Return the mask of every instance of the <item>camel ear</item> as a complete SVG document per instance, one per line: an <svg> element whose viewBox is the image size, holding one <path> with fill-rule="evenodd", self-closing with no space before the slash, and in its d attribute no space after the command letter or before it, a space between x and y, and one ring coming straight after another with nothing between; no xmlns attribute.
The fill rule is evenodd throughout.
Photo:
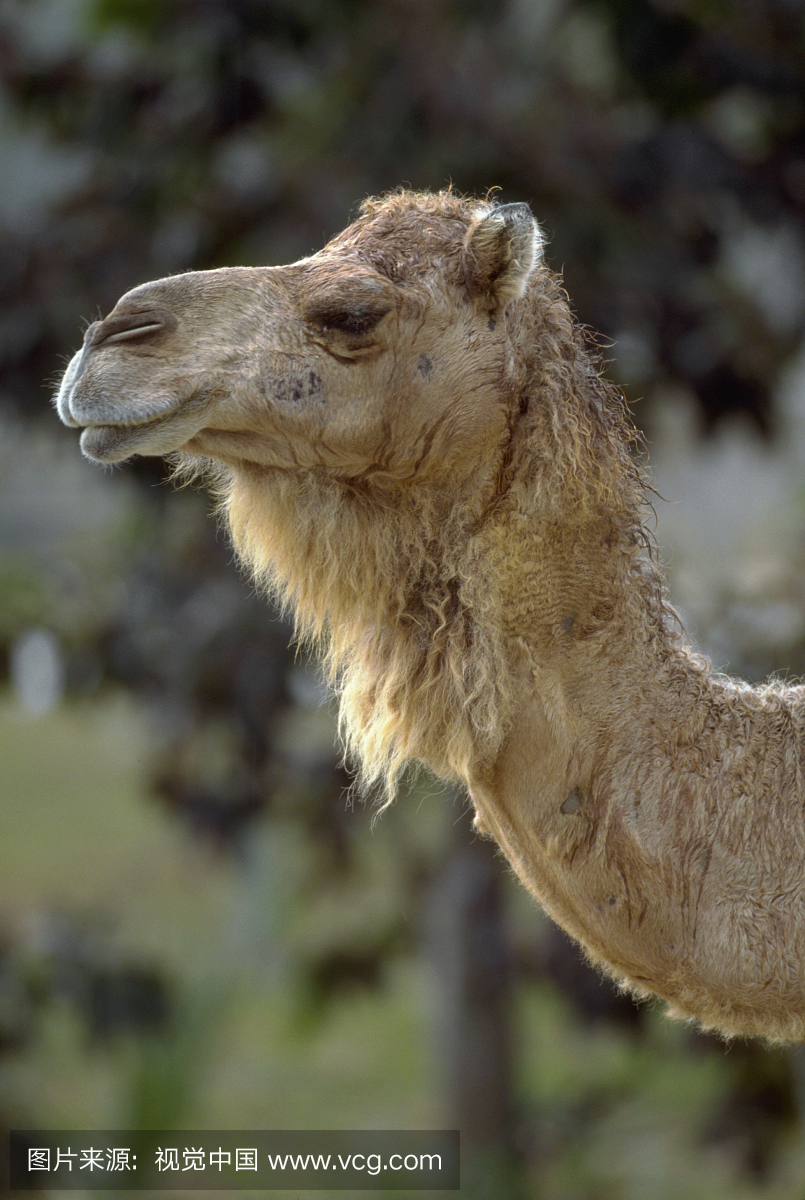
<svg viewBox="0 0 805 1200"><path fill-rule="evenodd" d="M524 292L528 278L541 257L543 241L542 234L526 203L514 203L496 207L481 214L469 230L465 242L465 263L468 285L473 295L485 296L501 307Z"/></svg>

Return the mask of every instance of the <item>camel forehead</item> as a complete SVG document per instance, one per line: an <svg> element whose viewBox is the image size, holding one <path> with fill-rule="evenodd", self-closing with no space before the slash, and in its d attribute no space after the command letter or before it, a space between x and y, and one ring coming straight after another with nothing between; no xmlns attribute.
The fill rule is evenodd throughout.
<svg viewBox="0 0 805 1200"><path fill-rule="evenodd" d="M369 200L363 203L361 216L328 244L323 254L340 258L344 266L352 259L361 259L371 267L395 282L421 278L437 269L450 274L450 266L459 261L467 231L478 215L490 207L475 200L467 201L448 193L428 194L399 193L381 200Z"/></svg>

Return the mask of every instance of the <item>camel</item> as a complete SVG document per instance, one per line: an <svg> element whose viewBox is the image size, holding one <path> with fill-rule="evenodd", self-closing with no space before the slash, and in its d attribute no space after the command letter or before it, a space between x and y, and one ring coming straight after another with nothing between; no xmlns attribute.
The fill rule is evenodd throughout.
<svg viewBox="0 0 805 1200"><path fill-rule="evenodd" d="M667 1000L670 1013L730 1037L750 1034L781 1041L805 1039L805 704L802 686L751 686L718 673L690 646L674 613L646 519L648 476L623 399L602 377L593 346L574 320L559 280L545 265L542 234L527 205L403 191L365 202L357 219L320 251L291 265L192 272L137 286L88 331L67 369L56 401L61 419L81 432L83 454L104 465L138 455L172 455L179 476L200 476L214 488L240 558L256 580L294 612L299 635L319 648L327 677L339 693L341 735L364 780L390 802L402 771L413 762L467 788L479 833L493 837L532 896L624 989Z"/></svg>

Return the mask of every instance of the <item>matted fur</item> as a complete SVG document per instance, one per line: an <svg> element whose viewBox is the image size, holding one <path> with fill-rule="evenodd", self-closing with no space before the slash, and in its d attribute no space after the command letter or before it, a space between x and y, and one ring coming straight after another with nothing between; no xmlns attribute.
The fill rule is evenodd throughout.
<svg viewBox="0 0 805 1200"><path fill-rule="evenodd" d="M525 206L401 192L365 203L357 220L318 254L287 267L201 272L144 285L124 297L109 318L90 329L61 386L58 409L66 423L86 426L81 445L92 458L113 462L131 453L177 453L179 474L206 476L216 492L239 554L254 578L294 613L299 634L317 648L339 700L343 738L364 779L389 803L405 764L416 762L468 787L480 831L494 835L519 877L550 914L626 988L666 998L673 1012L730 1035L805 1038L805 708L802 687L753 688L715 673L681 636L646 524L648 482L622 398L600 377L595 347L574 322L564 292L540 258L541 238Z"/></svg>
<svg viewBox="0 0 805 1200"><path fill-rule="evenodd" d="M339 481L245 474L239 472L226 492L225 509L236 547L255 576L295 614L298 632L322 652L327 677L338 693L343 735L367 786L382 785L388 801L393 798L399 774L411 759L431 766L438 774L458 780L465 777L470 760L492 755L499 745L508 719L507 669L498 629L476 619L479 604L461 535L473 514L443 511L432 495L419 496L415 506L379 505L377 495Z"/></svg>

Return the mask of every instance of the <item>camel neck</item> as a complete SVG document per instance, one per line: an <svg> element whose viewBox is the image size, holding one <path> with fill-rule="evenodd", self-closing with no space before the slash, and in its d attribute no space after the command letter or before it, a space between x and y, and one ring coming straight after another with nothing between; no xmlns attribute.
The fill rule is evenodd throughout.
<svg viewBox="0 0 805 1200"><path fill-rule="evenodd" d="M805 730L802 689L772 685L759 689L717 675L667 627L668 609L655 588L655 576L623 540L606 546L592 526L570 539L563 533L537 539L545 554L533 558L526 619L509 641L515 687L507 733L493 764L480 767L469 782L480 829L494 835L524 883L547 911L634 992L664 996L678 1015L697 1015L704 1023L735 1034L801 1037L805 1034L802 963L805 959L805 897L801 866L805 852L803 796ZM631 586L617 588L617 580L628 560ZM786 994L769 1003L769 979Z"/></svg>

